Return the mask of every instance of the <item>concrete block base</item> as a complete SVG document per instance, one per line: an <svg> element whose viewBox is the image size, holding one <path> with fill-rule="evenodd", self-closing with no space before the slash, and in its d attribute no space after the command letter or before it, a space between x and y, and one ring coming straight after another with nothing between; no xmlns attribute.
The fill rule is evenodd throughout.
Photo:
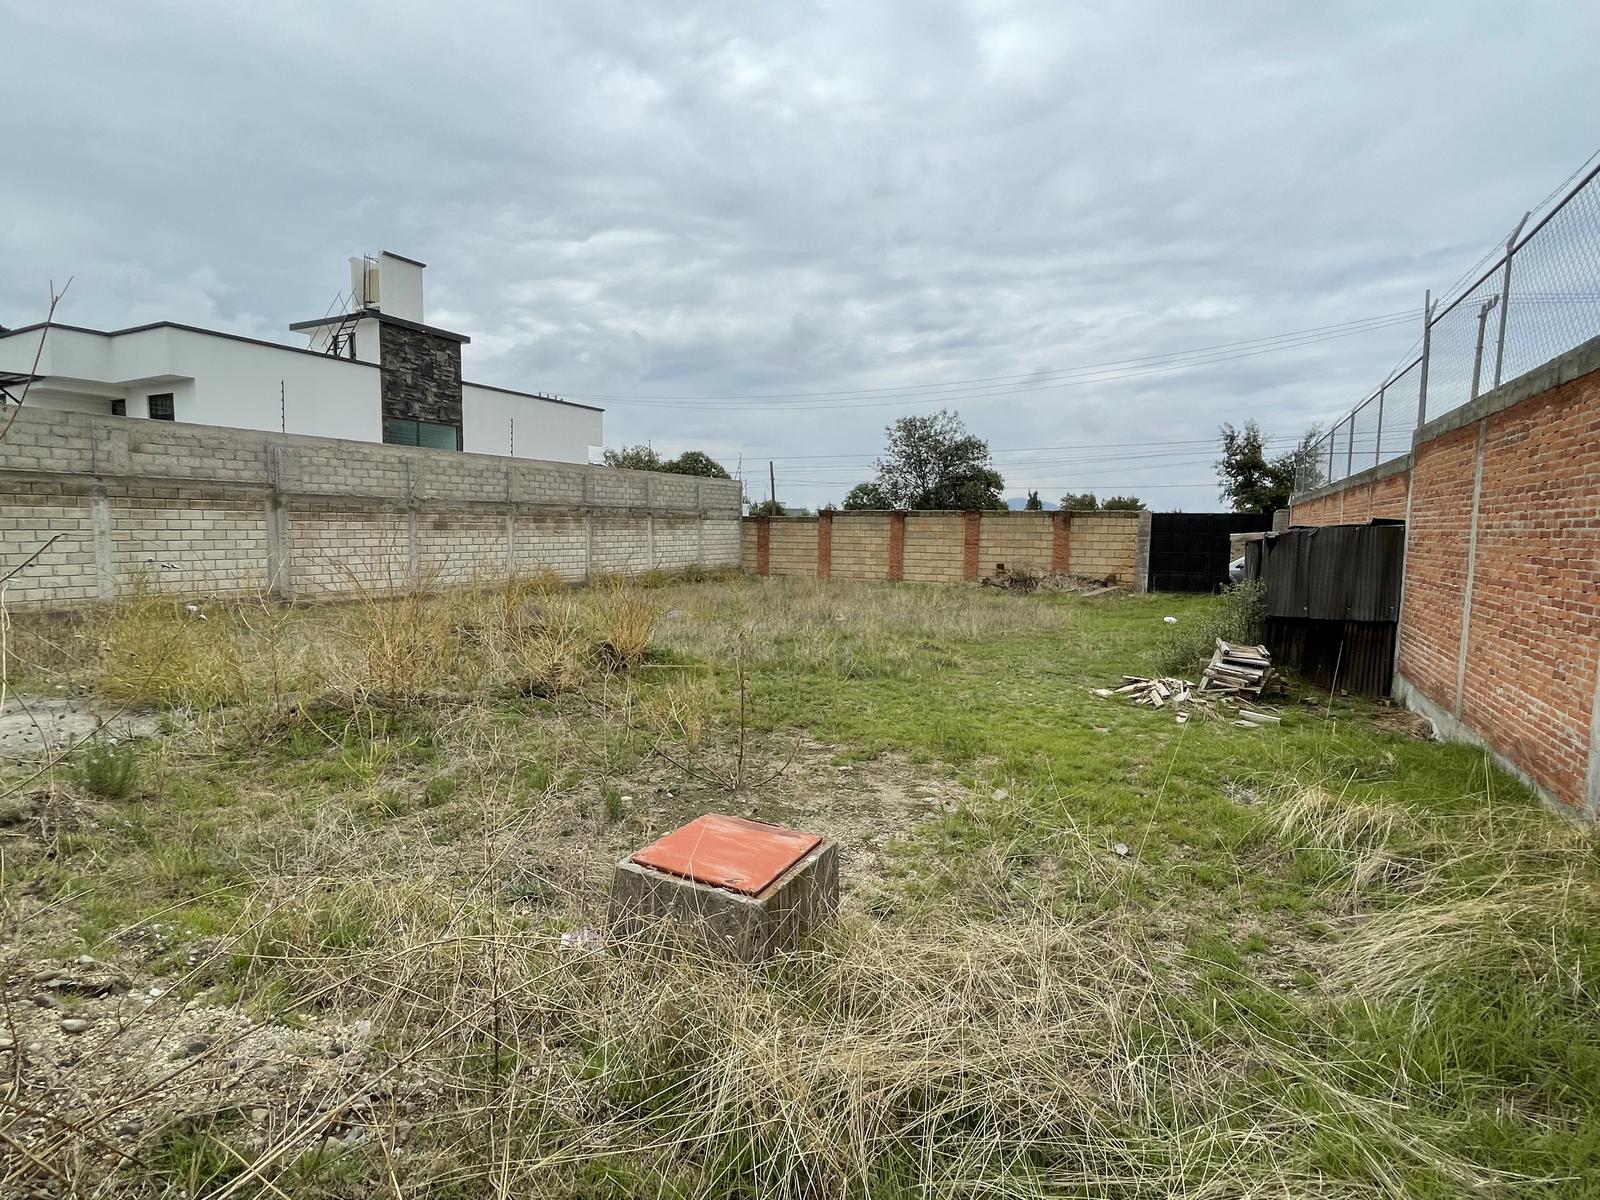
<svg viewBox="0 0 1600 1200"><path fill-rule="evenodd" d="M759 894L747 895L702 884L623 859L615 868L608 917L614 934L621 937L637 936L664 927L689 935L712 951L740 961L759 962L775 952L798 948L818 926L837 915L839 891L837 845L826 840L814 848Z"/></svg>

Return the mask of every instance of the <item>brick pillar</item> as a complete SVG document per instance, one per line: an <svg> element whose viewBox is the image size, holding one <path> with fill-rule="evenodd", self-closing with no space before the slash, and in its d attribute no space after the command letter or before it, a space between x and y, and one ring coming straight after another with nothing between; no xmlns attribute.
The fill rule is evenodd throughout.
<svg viewBox="0 0 1600 1200"><path fill-rule="evenodd" d="M817 543L817 560L816 573L818 578L826 579L831 577L831 549L833 512L822 512L818 514L816 533Z"/></svg>
<svg viewBox="0 0 1600 1200"><path fill-rule="evenodd" d="M1056 511L1052 515L1051 571L1060 575L1069 572L1070 554L1070 513L1066 511Z"/></svg>
<svg viewBox="0 0 1600 1200"><path fill-rule="evenodd" d="M906 514L893 512L890 516L888 577L890 581L903 581L904 551L906 528Z"/></svg>
<svg viewBox="0 0 1600 1200"><path fill-rule="evenodd" d="M763 517L757 519L756 532L756 543L757 571L758 575L765 576L769 574L770 558L770 518Z"/></svg>
<svg viewBox="0 0 1600 1200"><path fill-rule="evenodd" d="M979 551L982 514L976 511L964 513L965 520L963 546L963 579L975 583L979 578Z"/></svg>

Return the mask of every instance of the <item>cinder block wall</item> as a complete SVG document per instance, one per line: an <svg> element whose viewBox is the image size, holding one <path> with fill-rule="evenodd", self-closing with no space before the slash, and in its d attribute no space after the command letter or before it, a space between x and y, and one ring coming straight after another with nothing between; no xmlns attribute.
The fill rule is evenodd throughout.
<svg viewBox="0 0 1600 1200"><path fill-rule="evenodd" d="M1600 817L1600 492L1600 338L1420 427L1408 457L1295 500L1292 519L1302 525L1362 521L1381 516L1409 517L1396 692L1408 705L1433 719L1445 735L1479 743L1553 802Z"/></svg>
<svg viewBox="0 0 1600 1200"><path fill-rule="evenodd" d="M740 488L737 482L66 412L21 409L0 447L0 575L40 552L5 588L5 603L16 608L50 608L118 597L140 587L181 594L224 595L271 591L286 599L318 599L363 586L389 588L486 580L548 568L576 581L595 573L740 565Z"/></svg>
<svg viewBox="0 0 1600 1200"><path fill-rule="evenodd" d="M1114 576L1121 585L1143 591L1148 571L1148 537L1140 537L1149 515L1136 512L1055 513L1047 512L933 512L835 512L813 517L745 518L742 541L744 570L755 574L939 583L971 582L993 572L998 564L1039 572L1062 571L1097 577Z"/></svg>

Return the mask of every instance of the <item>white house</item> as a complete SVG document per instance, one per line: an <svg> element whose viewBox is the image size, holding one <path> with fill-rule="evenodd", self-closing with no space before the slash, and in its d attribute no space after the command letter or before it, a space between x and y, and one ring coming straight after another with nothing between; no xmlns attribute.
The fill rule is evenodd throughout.
<svg viewBox="0 0 1600 1200"><path fill-rule="evenodd" d="M41 325L0 331L0 406L28 386L27 404L50 408L398 444L558 461L587 462L603 441L603 410L542 395L463 381L460 350L469 337L424 323L422 263L385 251L377 257L351 259L351 287L323 317L289 326L310 341L302 348L166 322L107 332L52 324L36 368Z"/></svg>

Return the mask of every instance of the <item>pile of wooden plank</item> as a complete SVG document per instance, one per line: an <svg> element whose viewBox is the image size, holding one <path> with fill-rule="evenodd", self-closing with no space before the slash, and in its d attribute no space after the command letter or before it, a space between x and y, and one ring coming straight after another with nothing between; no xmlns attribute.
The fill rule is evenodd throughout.
<svg viewBox="0 0 1600 1200"><path fill-rule="evenodd" d="M1176 706L1186 705L1197 699L1195 684L1189 681L1170 677L1146 677L1123 675L1123 686L1115 689L1096 689L1096 694L1106 698L1122 695L1128 696L1134 703L1160 708L1170 703Z"/></svg>
<svg viewBox="0 0 1600 1200"><path fill-rule="evenodd" d="M1212 659L1203 673L1199 691L1220 693L1227 696L1260 698L1264 690L1274 679L1270 654L1264 646L1251 646L1229 643L1219 638Z"/></svg>

